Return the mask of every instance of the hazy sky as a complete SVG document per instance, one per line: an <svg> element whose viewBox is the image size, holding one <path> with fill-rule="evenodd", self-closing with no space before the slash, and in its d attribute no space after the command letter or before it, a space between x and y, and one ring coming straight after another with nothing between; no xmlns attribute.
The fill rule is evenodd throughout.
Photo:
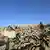
<svg viewBox="0 0 50 50"><path fill-rule="evenodd" d="M31 24L40 23L38 22L43 21L43 23L50 23L50 0L0 0L0 25L4 25L13 24L28 24L31 23L29 24L33 23Z"/></svg>

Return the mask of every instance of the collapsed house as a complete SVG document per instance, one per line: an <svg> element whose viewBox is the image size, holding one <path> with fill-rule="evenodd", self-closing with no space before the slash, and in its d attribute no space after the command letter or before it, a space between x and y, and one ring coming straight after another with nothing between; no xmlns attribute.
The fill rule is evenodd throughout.
<svg viewBox="0 0 50 50"><path fill-rule="evenodd" d="M41 42L42 39L43 39L44 36L41 35L46 32L47 30L45 31L46 28L48 28L48 27L41 25L41 22L40 25L39 24L36 24L34 25L34 24L28 25L26 27L17 27L16 25L15 28L12 27L11 26L9 26L8 27L4 29L4 31L2 33L5 37L8 37L9 40L8 41L9 41L9 44L7 46L9 46L9 50L13 49L24 50L24 49L28 49L31 50L30 48L32 48L33 45L33 49L34 47L37 47L37 46L40 47L41 43L38 43ZM38 39L41 39L41 40ZM38 48L38 49L40 49ZM45 31L45 32L44 31Z"/></svg>

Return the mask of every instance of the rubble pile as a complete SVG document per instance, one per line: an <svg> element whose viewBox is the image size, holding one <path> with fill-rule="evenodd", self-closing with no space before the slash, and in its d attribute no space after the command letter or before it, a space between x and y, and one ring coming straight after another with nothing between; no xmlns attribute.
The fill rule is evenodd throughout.
<svg viewBox="0 0 50 50"><path fill-rule="evenodd" d="M41 31L41 30L38 26L34 28L31 26L25 28L24 29L23 33L18 33L16 34L16 38L10 40L10 45L9 43L10 47L9 45L10 48L8 49L12 50L11 49L24 50L24 49L29 50L33 49L35 47L40 47L41 43L41 40L40 40L42 37L42 40L44 36L42 34L45 32ZM40 37L41 34L41 38ZM44 40L45 40L45 39L44 38ZM33 47L33 48L32 49L32 47Z"/></svg>
<svg viewBox="0 0 50 50"><path fill-rule="evenodd" d="M12 38L7 38L9 37L5 38L4 39L6 43L5 42L6 46L4 45L5 46L4 49L9 50L33 50L37 48L37 50L39 50L40 47L40 50L42 46L46 44L43 43L47 42L46 43L48 47L48 41L49 43L48 37L45 33L45 30L43 26L41 25L34 25L36 26L32 25L28 25L27 27L21 27L23 28L16 26L13 27L9 26L8 25L7 30L11 31L11 30L15 31L16 37ZM43 50L45 48L41 49ZM42 29L42 27L43 27L43 28ZM22 32L21 33L21 31L22 31Z"/></svg>

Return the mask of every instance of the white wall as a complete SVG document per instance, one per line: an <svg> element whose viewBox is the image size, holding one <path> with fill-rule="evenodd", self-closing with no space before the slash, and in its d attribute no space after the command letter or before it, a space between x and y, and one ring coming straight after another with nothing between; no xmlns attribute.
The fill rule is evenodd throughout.
<svg viewBox="0 0 50 50"><path fill-rule="evenodd" d="M16 35L15 31L8 31L4 30L4 36L9 36L7 37L12 38L16 37Z"/></svg>

